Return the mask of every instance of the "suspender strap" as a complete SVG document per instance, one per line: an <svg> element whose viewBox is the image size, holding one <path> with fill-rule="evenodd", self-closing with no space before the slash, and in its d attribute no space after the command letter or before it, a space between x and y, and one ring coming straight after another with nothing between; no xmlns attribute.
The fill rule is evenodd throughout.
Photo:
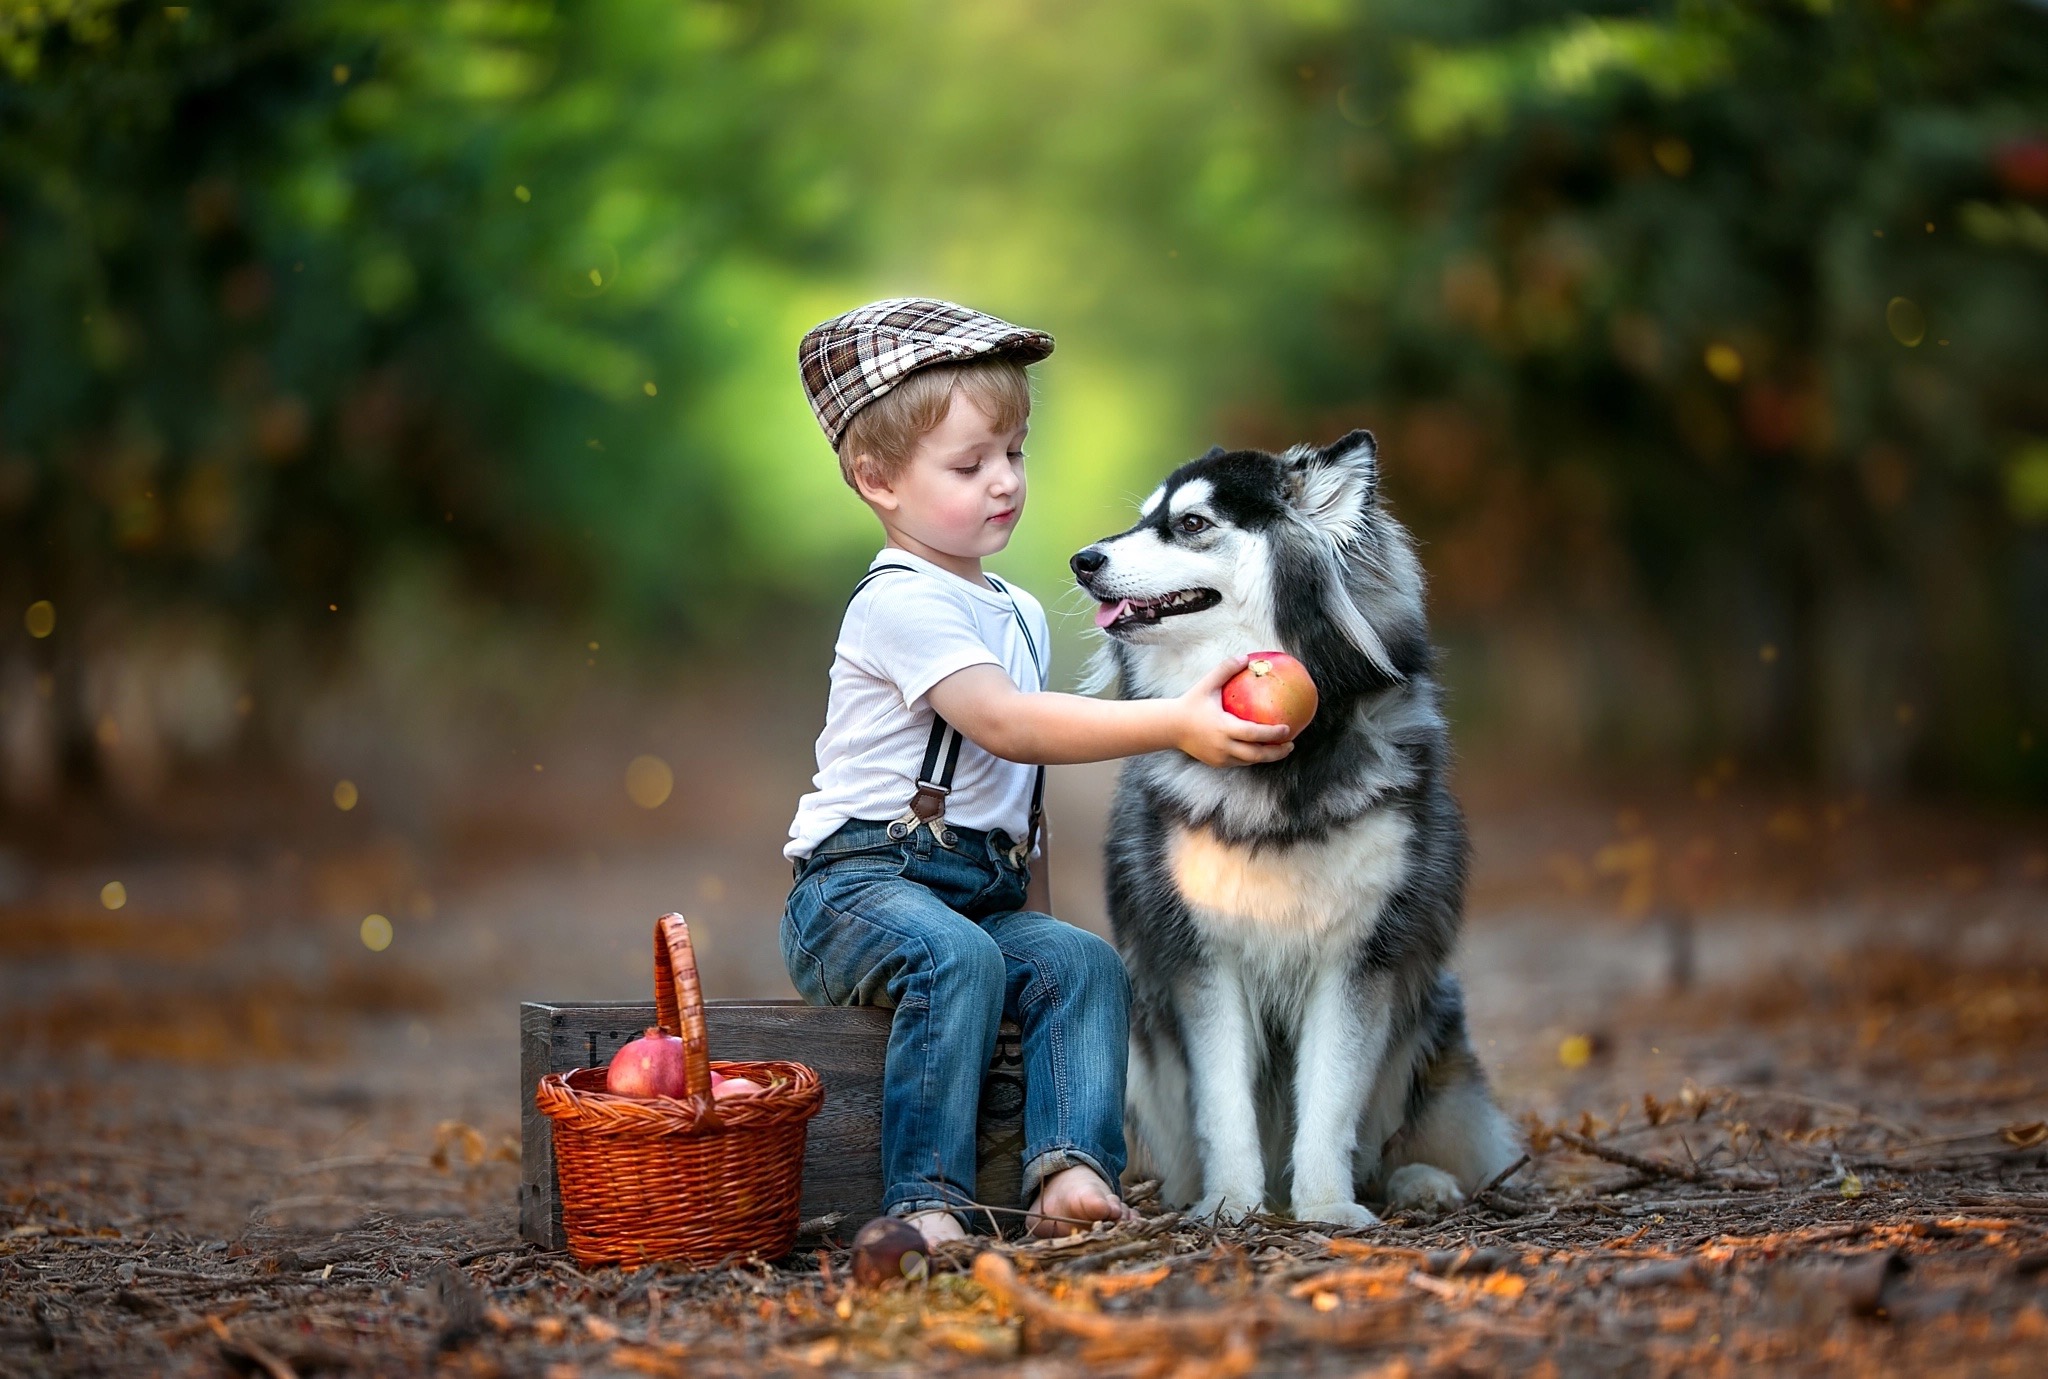
<svg viewBox="0 0 2048 1379"><path fill-rule="evenodd" d="M920 783L939 781L937 770L940 756L950 725L935 715L933 730L928 740L918 779ZM957 745L954 758L957 762ZM951 762L947 773L950 777ZM950 785L949 779L945 784Z"/></svg>
<svg viewBox="0 0 2048 1379"><path fill-rule="evenodd" d="M889 563L876 566L867 571L857 583L849 596L848 604L876 578L889 571L898 570L915 572L912 566Z"/></svg>
<svg viewBox="0 0 2048 1379"><path fill-rule="evenodd" d="M1036 767L1032 800L1030 808L1028 836L1024 843L1021 860L1027 859L1036 848L1041 830L1044 790L1046 774L1045 768L1042 764Z"/></svg>
<svg viewBox="0 0 2048 1379"><path fill-rule="evenodd" d="M1041 763L1035 770L1033 793L1028 820L1028 832L1018 859L1020 863L1036 849L1041 829L1046 768ZM1048 678L1045 664L1037 645L1014 597L1004 582L992 575L985 577L1009 598L1014 619L1023 637L1040 680L1040 689L1045 690Z"/></svg>
<svg viewBox="0 0 2048 1379"><path fill-rule="evenodd" d="M933 722L908 814L936 832L943 826L944 800L950 794L964 737L933 709ZM990 574L988 581L1009 599L1013 617L1024 640L1043 690L1047 676L1043 656L1014 596L1005 583ZM1020 863L1036 848L1041 828L1045 774L1044 765L1036 767L1027 836L1017 856ZM893 570L916 572L912 566L888 563L872 567L857 583L847 603L880 575Z"/></svg>
<svg viewBox="0 0 2048 1379"><path fill-rule="evenodd" d="M919 820L928 824L942 818L945 798L949 795L955 774L963 739L936 711L910 810ZM944 752L943 770L938 769L942 748ZM950 735L950 747L944 746Z"/></svg>

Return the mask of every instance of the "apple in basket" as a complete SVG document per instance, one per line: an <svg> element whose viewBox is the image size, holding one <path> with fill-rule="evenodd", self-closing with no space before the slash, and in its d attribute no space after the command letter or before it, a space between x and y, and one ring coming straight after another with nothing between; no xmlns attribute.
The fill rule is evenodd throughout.
<svg viewBox="0 0 2048 1379"><path fill-rule="evenodd" d="M607 1067L607 1090L613 1094L639 1098L662 1097L683 1098L687 1093L682 1040L652 1026L638 1038L621 1047ZM729 1077L712 1070L710 1077L715 1101L750 1095L764 1090L761 1085L745 1077Z"/></svg>
<svg viewBox="0 0 2048 1379"><path fill-rule="evenodd" d="M1319 693L1310 675L1296 658L1278 651L1253 652L1245 667L1222 686L1221 706L1236 717L1265 724L1286 724L1294 735L1299 733L1312 721L1319 704Z"/></svg>
<svg viewBox="0 0 2048 1379"><path fill-rule="evenodd" d="M642 1035L621 1047L607 1066L606 1088L612 1094L640 1098L663 1096L680 1098L686 1095L683 1041L657 1027L650 1027Z"/></svg>

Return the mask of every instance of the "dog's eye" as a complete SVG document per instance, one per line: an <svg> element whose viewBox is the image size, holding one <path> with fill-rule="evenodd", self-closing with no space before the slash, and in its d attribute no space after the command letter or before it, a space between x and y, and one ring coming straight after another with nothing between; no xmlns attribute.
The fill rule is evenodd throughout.
<svg viewBox="0 0 2048 1379"><path fill-rule="evenodd" d="M1176 530L1188 536L1197 535L1211 526L1211 522L1197 514L1189 513L1177 519L1174 524Z"/></svg>

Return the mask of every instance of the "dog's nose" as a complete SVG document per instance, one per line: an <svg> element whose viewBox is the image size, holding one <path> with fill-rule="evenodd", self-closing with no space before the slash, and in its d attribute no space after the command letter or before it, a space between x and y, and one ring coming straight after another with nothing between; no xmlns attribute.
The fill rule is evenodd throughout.
<svg viewBox="0 0 2048 1379"><path fill-rule="evenodd" d="M1085 578L1099 572L1107 562L1108 554L1097 547L1092 546L1083 549L1072 556L1070 560L1070 566L1077 577Z"/></svg>

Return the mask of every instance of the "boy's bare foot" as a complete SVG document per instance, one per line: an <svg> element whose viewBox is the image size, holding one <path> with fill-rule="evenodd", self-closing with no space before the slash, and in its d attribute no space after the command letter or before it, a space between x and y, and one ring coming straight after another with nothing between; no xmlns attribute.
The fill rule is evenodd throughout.
<svg viewBox="0 0 2048 1379"><path fill-rule="evenodd" d="M909 1214L905 1219L908 1223L917 1229L924 1239L928 1249L967 1238L966 1231L952 1212L944 1209L930 1209Z"/></svg>
<svg viewBox="0 0 2048 1379"><path fill-rule="evenodd" d="M1119 1222L1137 1219L1137 1213L1123 1204L1116 1192L1090 1167L1077 1164L1056 1172L1045 1179L1026 1219L1027 1234L1046 1237L1077 1233L1084 1228L1079 1222Z"/></svg>

